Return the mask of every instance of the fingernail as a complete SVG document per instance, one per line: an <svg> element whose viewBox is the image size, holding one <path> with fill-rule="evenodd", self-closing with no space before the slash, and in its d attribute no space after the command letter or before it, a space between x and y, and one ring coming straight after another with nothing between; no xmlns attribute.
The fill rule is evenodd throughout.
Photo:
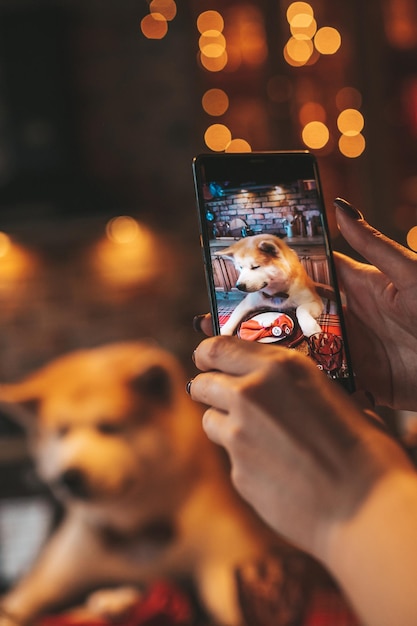
<svg viewBox="0 0 417 626"><path fill-rule="evenodd" d="M193 328L195 332L202 332L201 325L201 323L205 316L205 314L200 314L202 315L197 315L193 318L192 323Z"/></svg>
<svg viewBox="0 0 417 626"><path fill-rule="evenodd" d="M334 205L343 211L344 214L352 219L357 220L363 219L363 214L350 203L342 198L336 198L334 201Z"/></svg>
<svg viewBox="0 0 417 626"><path fill-rule="evenodd" d="M195 358L196 350L194 350L191 356L193 362L195 365Z"/></svg>
<svg viewBox="0 0 417 626"><path fill-rule="evenodd" d="M190 379L186 384L186 391L189 396L191 392L191 388L193 380L193 379Z"/></svg>

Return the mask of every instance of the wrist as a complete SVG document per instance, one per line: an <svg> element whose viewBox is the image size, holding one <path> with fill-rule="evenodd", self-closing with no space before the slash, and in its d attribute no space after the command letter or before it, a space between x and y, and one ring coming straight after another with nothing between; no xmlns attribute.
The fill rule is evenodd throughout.
<svg viewBox="0 0 417 626"><path fill-rule="evenodd" d="M367 623L382 626L400 622L403 626L411 624L417 613L417 601L415 597L415 581L417 577L417 475L414 471L403 468L397 468L383 475L349 519L332 523L328 529L326 541L323 545L322 560L343 588L362 619Z"/></svg>

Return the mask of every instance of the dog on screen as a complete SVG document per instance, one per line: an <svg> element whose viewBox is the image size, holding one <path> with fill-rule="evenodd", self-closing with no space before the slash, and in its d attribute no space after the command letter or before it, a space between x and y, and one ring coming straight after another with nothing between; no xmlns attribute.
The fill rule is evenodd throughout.
<svg viewBox="0 0 417 626"><path fill-rule="evenodd" d="M323 303L315 288L313 281L308 275L294 251L281 238L268 234L261 234L240 239L229 247L214 253L232 260L239 274L236 284L237 289L248 294L238 304L225 324L220 328L223 335L233 335L241 321L257 310L267 309L281 311L291 308L295 309L298 322L305 337L322 331L317 319L323 311Z"/></svg>

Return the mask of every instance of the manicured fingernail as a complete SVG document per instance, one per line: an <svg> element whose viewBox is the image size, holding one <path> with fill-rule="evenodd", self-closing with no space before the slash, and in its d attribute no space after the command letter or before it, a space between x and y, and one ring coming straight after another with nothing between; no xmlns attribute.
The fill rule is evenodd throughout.
<svg viewBox="0 0 417 626"><path fill-rule="evenodd" d="M202 332L201 325L201 323L205 316L204 314L200 314L202 315L197 315L193 318L192 323L193 328L195 332Z"/></svg>
<svg viewBox="0 0 417 626"><path fill-rule="evenodd" d="M351 204L347 201L341 198L336 198L334 201L334 205L340 209L344 212L346 216L350 217L351 219L358 220L363 219L362 213Z"/></svg>
<svg viewBox="0 0 417 626"><path fill-rule="evenodd" d="M186 384L186 391L189 396L191 392L191 388L193 380L193 379L190 379Z"/></svg>

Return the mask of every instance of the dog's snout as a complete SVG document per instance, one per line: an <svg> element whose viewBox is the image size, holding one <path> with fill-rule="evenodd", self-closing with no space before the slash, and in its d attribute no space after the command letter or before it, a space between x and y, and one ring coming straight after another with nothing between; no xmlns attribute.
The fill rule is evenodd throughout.
<svg viewBox="0 0 417 626"><path fill-rule="evenodd" d="M87 482L84 474L81 469L75 468L70 468L63 472L59 480L60 486L61 486L68 490L68 491L72 496L80 498L85 499L89 497L89 491Z"/></svg>
<svg viewBox="0 0 417 626"><path fill-rule="evenodd" d="M236 285L237 289L243 292L247 292L248 291L248 287L247 287L246 283L238 282Z"/></svg>

